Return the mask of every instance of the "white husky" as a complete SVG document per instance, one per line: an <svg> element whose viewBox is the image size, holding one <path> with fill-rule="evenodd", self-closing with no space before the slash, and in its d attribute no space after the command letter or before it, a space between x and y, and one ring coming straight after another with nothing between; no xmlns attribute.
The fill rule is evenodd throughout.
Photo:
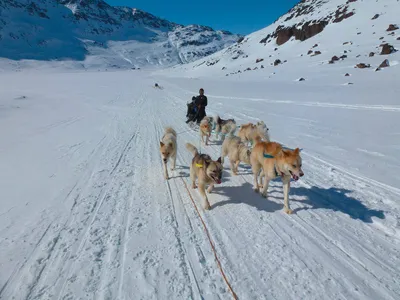
<svg viewBox="0 0 400 300"><path fill-rule="evenodd" d="M234 175L237 175L239 162L243 162L250 165L250 160L251 152L250 148L243 143L239 137L233 136L228 136L224 141L222 145L221 155L222 163L224 163L224 159L227 155L230 160L231 170Z"/></svg>
<svg viewBox="0 0 400 300"><path fill-rule="evenodd" d="M164 176L168 181L169 177L167 167L167 163L170 157L172 159L172 163L171 170L172 172L174 170L176 165L177 147L177 135L176 131L172 128L171 127L167 127L164 132L164 136L162 138L160 142L160 146L159 148L163 162L164 172Z"/></svg>

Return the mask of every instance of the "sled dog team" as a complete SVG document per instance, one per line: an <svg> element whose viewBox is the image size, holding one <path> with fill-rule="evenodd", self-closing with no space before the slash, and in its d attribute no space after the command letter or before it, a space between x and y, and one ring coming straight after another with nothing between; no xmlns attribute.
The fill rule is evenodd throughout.
<svg viewBox="0 0 400 300"><path fill-rule="evenodd" d="M284 147L278 143L270 141L267 127L263 121L254 124L250 123L241 125L237 136L233 135L237 128L235 119L224 120L218 117L206 117L200 122L199 131L201 140L203 144L207 145L214 127L216 138L221 137L222 143L221 155L217 160L213 160L209 155L200 153L194 145L186 143L187 150L192 153L193 157L190 169L190 175L193 190L198 188L204 202L203 207L207 210L211 208L206 191L210 194L215 184L221 184L222 178L224 158L228 156L230 163L230 168L233 174L237 175L239 163L243 163L251 166L254 178L254 191L259 192L261 188L261 195L266 198L269 182L273 179L280 177L283 183L284 201L284 211L289 214L293 213L289 204L290 179L297 180L304 175L302 168L302 161L299 148L293 150ZM160 151L162 158L165 178L169 179L167 164L171 160L171 170L175 170L177 150L177 133L173 128L167 127L160 142ZM261 182L264 176L264 182L259 185L259 177ZM198 183L196 187L196 178Z"/></svg>

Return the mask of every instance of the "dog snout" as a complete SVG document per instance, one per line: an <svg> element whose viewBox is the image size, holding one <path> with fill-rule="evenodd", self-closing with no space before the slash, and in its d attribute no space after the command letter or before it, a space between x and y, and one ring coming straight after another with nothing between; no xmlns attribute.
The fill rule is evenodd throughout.
<svg viewBox="0 0 400 300"><path fill-rule="evenodd" d="M300 171L299 176L301 177L305 176L304 175L303 171Z"/></svg>
<svg viewBox="0 0 400 300"><path fill-rule="evenodd" d="M167 159L163 159L164 163L168 162L167 161Z"/></svg>

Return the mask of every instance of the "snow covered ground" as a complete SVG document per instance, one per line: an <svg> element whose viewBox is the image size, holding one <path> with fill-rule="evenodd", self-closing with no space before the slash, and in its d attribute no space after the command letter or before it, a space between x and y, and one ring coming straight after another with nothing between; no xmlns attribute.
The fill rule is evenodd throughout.
<svg viewBox="0 0 400 300"><path fill-rule="evenodd" d="M251 169L241 165L239 177L231 175L226 161L223 182L210 197L211 211L201 211L228 279L240 299L400 299L400 194L398 152L400 148L400 105L392 98L399 94L399 88L390 76L392 68L384 72L386 79L376 84L360 79L351 87L318 77L301 83L280 77L269 80L241 77L179 77L176 73L139 71L112 72L30 71L0 73L0 108L0 299L230 299L230 294L220 274L205 233L184 185L188 178L191 155L184 147L185 142L199 143L199 135L185 124L186 102L203 86L209 99L208 114L219 113L222 118L233 117L239 124L262 119L267 123L273 140L304 149L302 153L305 176L291 187L290 199L296 214L284 215L282 186L279 181L272 182L268 200L253 192ZM171 125L178 131L178 167L170 181L163 180L158 144L164 126ZM216 159L220 151L219 142L214 139L211 145L201 150ZM195 199L200 204L198 191L192 191ZM152 88L157 81L164 89Z"/></svg>

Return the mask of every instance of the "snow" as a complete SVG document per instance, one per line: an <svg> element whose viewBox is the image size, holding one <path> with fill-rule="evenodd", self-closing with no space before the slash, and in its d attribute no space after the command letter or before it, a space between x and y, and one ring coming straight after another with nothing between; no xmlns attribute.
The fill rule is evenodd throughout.
<svg viewBox="0 0 400 300"><path fill-rule="evenodd" d="M292 25L302 21L323 17L347 1L325 1L310 15L286 21L284 15L277 23L246 37L244 41L198 61L181 66L166 68L187 58L178 47L162 48L173 40L178 44L182 42L173 35L152 42L151 46L136 40L108 40L103 43L88 38L80 40L91 54L83 60L45 61L0 59L0 270L0 299L232 299L231 293L222 278L205 232L185 186L190 186L189 167L193 156L183 146L189 141L216 160L220 154L221 143L212 136L210 146L199 145L199 134L185 123L186 105L202 86L208 99L207 114L236 119L238 125L263 120L267 125L272 139L292 148L302 148L304 178L292 184L289 196L294 215L286 215L283 211L282 183L278 180L270 184L268 200L252 191L253 178L249 166L240 165L238 177L230 173L228 160L224 166L223 182L208 196L213 209L204 212L198 190L189 190L207 227L226 276L239 299L400 299L400 167L397 156L400 149L399 52L388 55L379 55L380 36L400 50L397 30L392 37L385 29L398 17L399 3L392 0L370 2L358 1L348 4L356 15L340 23L328 25L323 32L304 42L291 40L279 47L273 42L265 46L258 42L283 22ZM165 126L172 126L178 133L178 166L168 182L164 179L158 146ZM374 69L386 58L391 66L378 72ZM346 59L328 65L331 56L349 55ZM359 62L371 64L371 69L354 69ZM321 55L312 57L306 54L309 49L322 51ZM279 58L284 63L276 67L269 65ZM370 20L377 13L381 14L377 20ZM185 28L179 28L180 34L186 34ZM156 81L162 88L153 88Z"/></svg>
<svg viewBox="0 0 400 300"><path fill-rule="evenodd" d="M353 93L372 93L364 104L345 106L346 86L327 102L322 96L325 90L287 80L284 90L277 85L260 81L243 81L233 78L178 78L171 72L162 74L140 70L120 72L80 72L68 70L30 70L23 72L2 72L0 79L5 88L0 91L0 161L1 167L0 255L1 261L0 294L5 299L62 299L67 298L162 299L230 299L230 294L218 270L208 241L182 180L190 186L188 175L191 156L184 147L184 143L191 142L198 146L199 136L184 123L186 104L199 87L204 87L209 98L208 114L218 113L224 118L233 117L240 124L261 119L265 121L273 139L292 147L301 147L305 174L301 181L292 185L290 196L295 215L285 215L282 210L283 195L281 182L272 182L268 201L252 191L252 175L247 166L241 166L239 176L232 176L226 161L223 183L210 196L212 211L201 211L228 279L240 299L397 299L400 294L400 272L399 187L399 166L396 159L399 148L399 107L394 104L369 103L381 91L374 86L355 84ZM168 184L163 178L158 143L164 127L172 125L178 133L178 166ZM216 160L220 151L220 143L213 138L212 146L200 148ZM299 91L312 89L314 97L304 102ZM197 191L191 191L199 207L201 201ZM154 82L158 82L162 89L154 89Z"/></svg>
<svg viewBox="0 0 400 300"><path fill-rule="evenodd" d="M66 7L71 10L71 11L74 15L76 13L78 9L78 5L75 3L68 3L64 5L66 6L64 7Z"/></svg>
<svg viewBox="0 0 400 300"><path fill-rule="evenodd" d="M238 43L204 58L186 65L175 68L179 74L186 72L192 76L207 76L211 75L226 76L239 76L243 78L270 79L271 69L279 77L292 76L292 81L304 76L309 74L313 76L312 80L318 80L321 75L336 74L338 77L341 73L366 73L366 70L352 70L357 63L370 63L372 67L367 72L373 72L384 59L389 59L391 66L400 60L400 51L390 56L383 56L379 55L381 49L380 45L385 42L393 45L396 49L400 50L399 31L394 31L394 36L386 30L390 24L398 24L398 15L400 11L400 3L396 0L358 1L349 3L349 11L354 10L355 14L339 23L329 23L322 32L302 42L293 38L279 47L273 38L270 43L260 43L267 35L275 31L278 26L286 27L309 21L316 21L327 15L334 14L338 6L343 5L348 1L342 0L333 0L331 1L318 1L324 4L312 14L302 15L288 21L284 21L288 15L284 15L275 23L263 29L246 36L243 42ZM339 61L332 65L327 63L335 55L339 57L343 55L348 55L345 59ZM313 56L307 54L308 50L321 51L321 55ZM287 62L275 67L271 65L276 59ZM381 14L377 20L371 20L376 13ZM369 57L369 52L375 52L375 57ZM256 63L256 59L265 59L261 63ZM253 71L243 71L249 67ZM261 70L261 64L266 68ZM372 76L367 75L371 81ZM350 43L344 45L345 41ZM253 70L256 66L258 70ZM314 48L315 44L319 45ZM237 73L240 69L241 73Z"/></svg>

